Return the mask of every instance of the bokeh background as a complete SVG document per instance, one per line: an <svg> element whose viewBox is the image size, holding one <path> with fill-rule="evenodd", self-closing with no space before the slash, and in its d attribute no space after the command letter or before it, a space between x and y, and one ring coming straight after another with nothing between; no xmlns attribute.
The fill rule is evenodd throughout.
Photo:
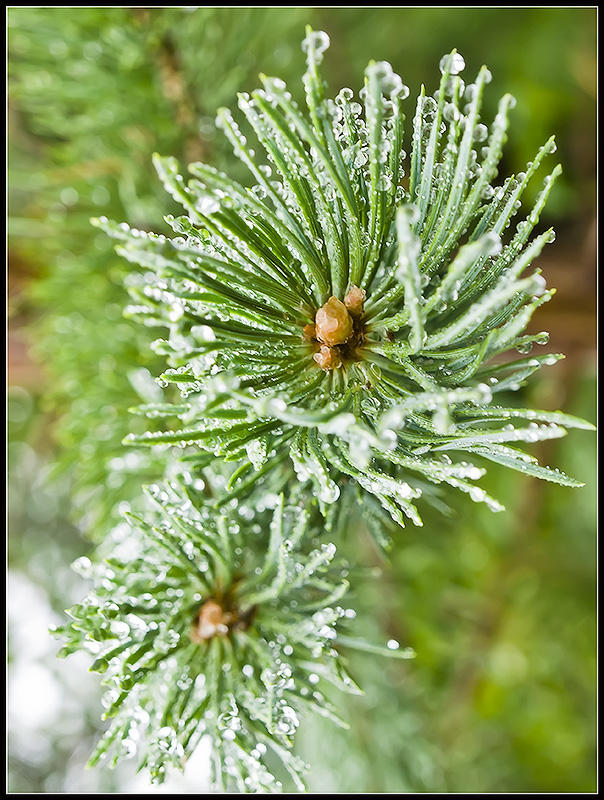
<svg viewBox="0 0 604 800"><path fill-rule="evenodd" d="M114 772L82 769L101 726L100 684L85 658L55 659L59 645L46 631L87 588L68 567L118 519L121 502L135 503L140 485L158 474L153 458L130 458L120 439L136 425L126 408L150 394L161 365L148 347L153 335L122 319L127 268L87 221L100 213L145 229L163 230L163 214L174 211L151 167L151 153L173 154L185 161L204 159L238 176L239 167L213 126L218 106L235 106L235 92L255 88L259 71L283 77L299 100L304 63L300 45L307 22L332 37L323 68L334 92L345 85L358 90L368 60L389 60L411 89L407 118L421 84L435 91L440 57L455 47L465 57L468 82L484 62L494 75L485 97L484 118L492 117L501 94L509 91L517 98L500 175L521 171L547 137L555 133L563 172L541 221L556 228L557 238L538 263L557 296L537 313L532 329L552 332L545 351L564 352L568 358L533 378L522 391L524 403L578 414L595 423L596 53L597 7L275 8L12 8L8 9L9 132L8 641L9 793L153 792L130 763ZM566 439L541 443L530 452L587 483L576 491L491 468L485 487L506 502L507 512L495 515L463 498L448 498L454 513L448 518L426 515L425 528L399 531L382 579L356 588L359 627L397 638L417 651L415 661L384 665L361 655L350 665L367 693L344 707L352 729L344 734L309 718L301 729L300 753L312 763L311 791L360 793L493 792L580 793L596 791L595 477L596 437L589 431L572 431ZM195 794L204 790L203 754L162 790ZM382 562L362 529L348 536L349 556L372 566Z"/></svg>

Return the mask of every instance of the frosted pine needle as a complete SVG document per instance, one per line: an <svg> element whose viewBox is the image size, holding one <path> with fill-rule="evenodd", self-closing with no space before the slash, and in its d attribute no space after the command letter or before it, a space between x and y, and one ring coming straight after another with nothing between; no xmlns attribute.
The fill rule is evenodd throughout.
<svg viewBox="0 0 604 800"><path fill-rule="evenodd" d="M184 484L173 481L148 488L149 506L143 516L129 515L105 544L110 558L79 559L78 570L95 584L85 599L68 611L72 621L55 632L66 640L61 655L84 649L96 656L91 669L104 675L107 728L90 759L90 766L103 759L111 766L138 753L154 781L161 782L172 768L180 769L205 736L210 746L213 791L280 792L284 787L275 773L275 757L286 770L296 791L304 791L305 764L291 750L302 715L309 710L327 717L340 726L348 727L324 691L331 684L348 693L363 694L347 671L343 650L354 647L396 658L412 658L413 651L362 641L345 635L354 611L339 605L348 591L350 570L336 560L336 547L330 543L309 546L309 513L302 507L274 496L272 508L252 513L243 505L219 515Z"/></svg>
<svg viewBox="0 0 604 800"><path fill-rule="evenodd" d="M409 90L387 62L370 62L358 98L346 87L332 99L318 69L330 41L325 33L308 30L303 46L308 58L304 82L307 112L299 108L282 80L261 75L263 88L238 98L248 128L244 133L229 110L221 109L217 118L237 157L248 167L253 185L243 187L209 165L192 163L186 180L174 158L157 156L154 162L167 190L185 208L182 217L165 217L175 237L142 232L101 219L94 223L122 242L118 252L145 270L130 288L135 301L128 313L148 324L167 327L169 336L155 345L171 365L159 379L161 385L175 384L183 395L177 406L140 408L139 412L175 418L170 430L131 438L139 444L184 446L200 465L216 455L239 464L230 488L291 459L299 480L311 483L322 506L337 501L344 482L354 481L377 498L401 525L406 519L422 524L415 503L429 483L447 483L496 510L502 506L475 483L489 461L572 487L580 483L539 463L517 446L565 434L565 427L591 427L566 414L508 407L505 392L518 389L542 365L555 363L562 355L527 355L533 345L545 343L546 335L524 333L533 312L552 297L538 268L530 267L554 236L551 230L532 236L560 168L551 169L529 214L518 216L523 194L556 144L550 138L523 171L495 183L514 98L505 94L492 121L481 119L481 102L491 75L485 66L467 86L460 75L465 63L456 51L440 60L441 82L433 97L422 89L412 118L410 159L404 151L403 108Z"/></svg>

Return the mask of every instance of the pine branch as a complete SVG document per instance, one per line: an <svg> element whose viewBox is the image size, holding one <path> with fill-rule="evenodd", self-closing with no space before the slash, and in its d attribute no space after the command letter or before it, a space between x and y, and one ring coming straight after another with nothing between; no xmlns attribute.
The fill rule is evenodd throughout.
<svg viewBox="0 0 604 800"><path fill-rule="evenodd" d="M272 9L244 9L234 16L228 8L176 8L150 9L79 7L68 18L51 7L15 7L10 10L9 60L11 193L10 202L10 245L37 276L24 290L35 311L28 337L35 358L45 366L44 406L52 412L53 439L59 444L52 475L60 470L69 475L72 519L96 542L119 517L118 506L139 496L141 483L156 480L163 472L163 455L144 448L126 455L120 440L130 431L143 432L152 421L128 419L127 406L161 400L161 392L153 380L165 361L150 349L153 331L121 317L125 303L124 270L130 266L116 258L111 241L102 235L91 240L89 217L104 212L139 226L159 226L166 202L151 162L152 145L183 158L199 158L200 141L215 164L229 160L228 148L216 137L211 113L241 86L255 79L262 56L264 64L266 29L277 39L288 39L303 24L307 10L293 11L276 19ZM20 124L12 132L13 116Z"/></svg>
<svg viewBox="0 0 604 800"><path fill-rule="evenodd" d="M352 628L353 612L340 606L352 575L350 565L335 560L336 545L321 540L320 531L343 537L345 507L353 491L379 546L389 546L384 511L399 525L423 523L415 503L422 497L443 507L432 486L447 484L498 511L503 506L476 484L486 469L466 460L468 455L571 487L581 483L539 463L517 445L563 436L569 427L592 427L569 414L496 405L495 394L518 389L535 370L562 357L525 355L545 338L523 333L534 311L551 297L538 270L529 271L553 232L532 235L560 167L554 167L529 214L508 233L526 188L554 144L548 141L525 172L493 187L506 133L511 96L504 97L490 129L480 119L480 106L489 75L485 67L467 89L459 76L464 61L455 51L442 59L440 88L432 99L421 90L413 123L410 175L406 184L402 104L409 91L387 62L369 63L358 103L348 88L329 100L319 69L329 37L307 29L306 114L297 107L282 80L261 76L263 89L239 97L239 108L267 158L257 157L230 111L220 110L218 122L255 183L247 188L214 168L196 162L186 182L175 158L155 156L155 166L166 188L186 214L165 217L176 237L146 232L102 218L92 222L119 241L118 253L143 269L129 277L129 317L169 331L152 346L169 364L156 383L179 391L179 401L146 402L131 410L157 423L178 419L178 425L127 437L126 441L165 455L165 484L149 491L150 508L119 525L99 550L106 562L84 564L94 584L89 597L69 611L73 621L57 632L66 640L63 654L88 647L97 656L92 668L106 674L109 727L90 761L133 755L141 733L145 739L141 764L159 781L171 765L179 768L205 735L211 743L213 788L217 791L280 791L282 769L302 792L304 764L291 752L300 714L310 710L346 725L317 683L321 678L346 692L361 692L347 671L344 652L350 648L406 658L414 653L360 639Z"/></svg>
<svg viewBox="0 0 604 800"><path fill-rule="evenodd" d="M548 337L524 332L533 315L553 294L530 266L554 237L538 221L560 169L553 167L530 211L520 213L556 145L549 140L521 174L496 182L514 99L506 94L490 126L480 116L490 77L485 67L467 88L460 77L464 59L455 51L441 60L441 85L432 98L422 89L406 131L402 108L409 92L387 62L369 64L359 97L345 87L333 99L320 74L327 34L307 30L306 109L296 107L283 81L262 75L263 89L239 97L240 112L219 111L223 139L241 161L220 172L224 151L206 114L244 85L270 30L284 43L297 15L223 14L222 9L80 9L73 19L37 8L12 13L11 95L35 140L36 170L17 171L19 246L45 274L33 290L46 315L33 337L52 373L54 410L70 409L60 424L64 466L73 469L71 497L88 532L103 543L76 567L94 586L57 633L65 642L63 653L88 650L104 680L107 730L89 763L137 756L156 782L183 765L201 741L209 743L214 791L303 791L305 766L296 754L305 717L323 715L347 732L346 754L338 752L332 727L328 757L343 765L335 777L358 791L360 770L372 789L436 791L456 785L435 746L430 709L448 700L446 663L461 664L476 642L462 633L485 623L482 600L508 598L510 586L492 580L497 541L510 543L501 514L487 553L477 539L487 530L476 507L465 540L462 519L446 543L442 526L412 554L398 528L408 519L420 525L420 502L448 514L444 489L450 485L497 511L502 506L476 485L490 462L570 487L580 483L537 462L522 447L589 424L564 413L517 408L505 393L518 390L538 369L563 357L530 353ZM104 220L95 222L118 241L132 301L128 321L119 322L124 292L104 235L90 240L87 217L100 212L156 231L161 207L174 212L174 201L156 198L148 149L150 140L184 162L207 154L214 166L193 163L185 180L176 159L155 157L155 167L183 215L165 217L174 234L161 236ZM421 670L396 697L403 675L366 656L414 656L373 631L383 626L394 636L430 648ZM397 537L390 582L380 580L363 606L364 524L374 537L368 549L379 562ZM507 639L491 665L507 685L518 663ZM428 610L433 596L442 596L442 639ZM526 619L533 591L524 591L518 613ZM163 481L139 498L140 485L163 474ZM125 441L137 445L124 455L119 442L126 431L137 432ZM511 473L499 490L510 496L517 488ZM40 498L25 509L40 525ZM534 653L548 642L541 619ZM131 509L113 531L105 533L125 506ZM452 576L465 590L448 597ZM525 567L536 554L514 554ZM575 669L558 658L557 674ZM21 447L22 474L32 466ZM134 422L119 412L133 404ZM557 496L543 497L550 514Z"/></svg>
<svg viewBox="0 0 604 800"><path fill-rule="evenodd" d="M354 612L339 605L349 588L350 565L336 561L334 544L310 544L311 514L303 508L303 499L286 503L282 495L255 512L243 504L218 516L203 498L203 491L178 480L148 488L149 508L142 516L130 514L104 545L105 561L79 560L79 572L93 579L94 587L86 599L68 611L73 621L56 632L66 641L62 656L83 648L96 656L91 669L104 674L106 717L111 722L90 760L90 766L105 758L112 767L122 758L134 756L141 741L142 761L155 781L163 780L169 767L180 768L204 736L212 742L212 783L215 791L281 791L282 784L270 762L275 754L299 791L304 791L304 763L290 752L300 717L309 712L322 714L343 727L347 724L317 685L322 680L348 693L362 693L347 671L342 649L358 648L409 659L411 650L395 651L345 635Z"/></svg>
<svg viewBox="0 0 604 800"><path fill-rule="evenodd" d="M527 186L556 145L549 139L525 171L494 185L514 98L506 94L490 127L480 119L481 100L491 75L485 66L467 87L462 80L463 59L455 51L442 59L440 87L432 98L421 92L413 121L408 190L406 186L402 103L409 91L387 62L370 62L357 103L350 88L329 99L319 69L329 38L309 29L303 44L308 67L303 79L309 116L296 106L283 80L261 76L263 89L239 96L239 107L266 157L257 156L231 113L221 108L217 120L255 182L247 188L205 164L190 164L192 179L186 182L174 158L156 156L155 165L168 192L185 210L183 217L165 217L177 236L156 235L100 219L92 222L120 241L118 253L145 270L130 289L134 300L128 314L148 325L167 326L169 337L155 344L171 365L159 378L160 385L176 384L185 401L173 408L183 427L127 437L128 443L187 447L189 461L206 452L241 464L238 476L263 475L266 467L290 457L299 480L313 486L323 508L337 501L343 486L351 480L376 497L398 523L422 523L416 504L427 482L449 484L498 511L503 506L474 483L485 468L448 455L465 453L568 486L582 484L537 462L513 444L562 436L568 427L591 427L588 423L558 412L509 409L491 405L496 393L520 388L534 371L561 358L554 355L510 359L510 351L526 352L545 337L523 333L534 311L551 296L538 269L528 269L554 235L551 230L530 238L561 167L552 169L531 211L509 232ZM164 406L144 406L140 413L169 413Z"/></svg>

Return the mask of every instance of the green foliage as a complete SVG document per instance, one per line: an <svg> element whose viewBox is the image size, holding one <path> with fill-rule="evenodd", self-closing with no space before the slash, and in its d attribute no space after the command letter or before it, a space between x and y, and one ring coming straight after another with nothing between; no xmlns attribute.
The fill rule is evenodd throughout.
<svg viewBox="0 0 604 800"><path fill-rule="evenodd" d="M370 63L358 101L346 88L332 101L318 69L327 38L309 31L304 89L262 75L264 89L240 95L240 113L219 112L220 136L210 115L253 81L259 68L289 79L299 74L289 43L304 21L331 16L339 53L325 68L349 82L368 56L409 59L404 78L413 87L426 73L429 47L467 49L472 19L489 15L494 42L517 40L517 20L534 12L543 22L566 10L458 10L450 17L432 9L105 9L14 9L10 10L10 90L13 108L11 244L41 270L30 297L47 313L33 331L53 379L51 407L61 414L62 467L74 474L71 491L83 531L103 542L78 569L93 585L59 631L67 651L89 650L104 677L108 727L91 760L115 764L139 752L141 765L158 781L199 747L209 746L215 791L344 791L590 790L589 665L594 643L568 620L590 618L589 538L566 488L580 484L542 460L585 475L585 447L565 463L555 459L566 427L592 427L569 413L533 410L525 379L560 356L527 354L546 334L524 334L533 312L550 297L538 270L523 276L552 236L545 204L559 167L538 183L552 138L522 173L496 183L497 171L527 160L552 130L557 108L526 74L558 74L527 46L519 85L500 50L488 62L522 101L514 138L505 146L510 95L495 106L484 67L473 84L462 85L457 52L443 59L441 85L432 98L421 89L414 117L403 131L404 84L387 62ZM337 311L353 337L334 344L324 339L317 313L334 296L342 302L356 286L366 293ZM104 234L91 239L88 218L101 213L130 224L100 223L141 274L115 258ZM558 57L565 108L581 106L575 76ZM554 514L574 529L575 549L549 531ZM390 549L390 565L367 581L356 565L384 561L383 549ZM407 517L419 525L419 496L430 539L399 529ZM567 12L564 42L577 49L578 10ZM47 569L64 555L39 547L32 562ZM375 662L375 653L410 658L412 643L420 656L410 671L406 661ZM151 168L151 151L175 154L154 161L172 201L163 196ZM27 481L27 449L21 448L14 486ZM412 32L432 14L430 47ZM469 511L446 483L483 502ZM33 513L43 497L35 486L25 505ZM177 236L154 235L164 217ZM342 607L350 581L356 613ZM516 446L534 442L539 461ZM510 515L487 513L502 506L491 494L507 503ZM191 181L185 181L177 164L190 162ZM133 297L125 320L123 283ZM42 167L27 165L35 149ZM140 485L159 482L140 497ZM296 104L306 94L308 114Z"/></svg>
<svg viewBox="0 0 604 800"><path fill-rule="evenodd" d="M387 62L369 64L359 105L348 88L330 101L318 69L330 39L309 28L303 44L309 66L303 80L310 119L301 114L282 80L263 77L264 89L239 96L239 105L268 158L260 164L230 112L220 110L219 120L237 154L257 183L248 189L200 162L189 166L195 178L185 184L175 159L156 157L156 166L168 191L187 211L186 217L165 216L179 237L172 239L101 219L94 223L124 243L118 252L147 271L128 283L135 302L126 312L150 326L167 326L170 338L155 342L154 351L168 355L171 367L158 380L160 386L177 385L179 403L148 403L137 409L144 417L181 419L186 427L128 437L132 443L186 448L185 461L196 476L218 456L241 463L226 483L245 501L251 471L261 478L276 468L287 471L288 454L301 485L313 484L321 511L340 500L341 488L352 482L376 497L397 523L422 523L413 501L422 494L423 482L408 475L415 472L432 483L447 482L497 511L503 507L470 481L485 474L472 463L452 461L448 452L472 453L528 474L572 486L581 484L510 445L562 436L566 426L592 427L569 415L489 405L495 392L516 388L552 356L488 363L512 348L525 353L544 337L523 334L533 311L550 297L539 271L523 278L523 273L553 235L551 230L529 240L559 169L550 174L532 210L503 244L501 239L519 207L522 193L554 144L550 139L523 173L494 188L512 97L504 96L490 131L480 120L480 102L490 75L485 67L467 89L459 76L465 62L455 51L441 60L442 79L435 98L418 97L407 191L403 185L404 167L402 103L409 91ZM142 708L152 738L143 760L156 780L163 777L167 763L180 764L207 731L212 741L214 786L220 789L223 772L233 776L240 791L269 790L275 778L256 758L258 737L279 754L290 743L298 718L278 688L324 703L306 682L307 668L279 670L274 634L284 637L292 662L321 654L320 637L347 643L331 626L345 612L322 607L309 618L299 610L318 607L316 599L292 602L291 592L310 584L338 599L346 585L311 581L315 570L335 554L333 543L304 556L291 546L305 540L305 516L284 548L282 510L274 517L264 563L254 569L244 545L251 539L239 518L233 531L242 541L234 550L229 521L184 495L180 486L158 527L146 515L132 518L146 542L133 559L118 565L112 557L94 580L106 597L72 609L70 652L88 639L125 638L98 658L93 668L105 670L113 660L109 716L116 716L92 761L117 740L128 750L133 720ZM253 649L261 679L252 690L241 680ZM284 764L302 789L299 765L285 756ZM213 506L227 506L229 496L211 489ZM353 683L330 663L326 669L350 687ZM220 618L219 628L204 619L207 607ZM203 634L186 635L196 614ZM156 680L170 687L162 703Z"/></svg>
<svg viewBox="0 0 604 800"><path fill-rule="evenodd" d="M597 710L590 689L596 678L596 599L594 517L597 483L593 475L586 487L576 492L496 466L484 478L506 503L506 514L492 514L483 503L465 515L463 496L451 499L457 513L453 519L439 520L434 512L426 515L423 535L410 528L394 536L389 567L378 582L366 582L356 603L358 633L371 630L377 608L391 634L412 645L417 655L413 662L388 663L382 671L371 660L355 656L349 664L366 695L347 702L350 731L331 731L316 718L301 730L304 757L313 764L321 762L318 743L329 734L336 770L318 770L309 774L310 792L419 793L514 792L593 791L596 784ZM578 430L571 436L538 444L539 449L569 471L595 462L595 436ZM595 397L588 401L594 378L577 380L567 398L568 410L594 419ZM532 382L533 392L551 386L543 373Z"/></svg>
<svg viewBox="0 0 604 800"><path fill-rule="evenodd" d="M152 378L163 364L150 348L151 337L148 330L123 318L125 270L104 236L90 237L89 217L103 211L136 225L159 225L166 206L149 157L156 148L187 158L209 157L221 164L226 151L217 139L213 118L215 107L230 100L236 88L256 76L264 50L261 34L269 24L276 38L287 38L303 25L303 12L292 10L275 24L270 22L271 10L242 9L235 18L228 9L204 8L193 14L184 9L77 8L67 14L63 8L9 8L9 95L11 103L10 200L9 227L11 251L30 262L39 275L28 290L27 302L39 315L29 332L36 357L44 363L50 386L43 397L46 408L60 418L53 431L60 447L54 470L68 473L72 484L72 515L92 539L101 540L109 523L119 518L119 503L137 498L141 483L161 477L163 463L146 452L125 454L120 440L133 429L143 431L126 413L129 406L159 399L160 393ZM226 76L220 65L227 56L239 65ZM133 97L124 103L125 90ZM287 58L277 62L287 68Z"/></svg>
<svg viewBox="0 0 604 800"><path fill-rule="evenodd" d="M212 741L212 780L215 791L279 791L282 787L262 757L269 749L280 759L302 792L304 764L290 753L300 712L313 711L347 725L315 685L320 677L347 692L361 693L347 671L338 646L351 644L389 655L411 657L413 653L356 641L342 633L356 612L337 605L348 590L349 565L334 563L335 546L330 543L308 548L309 515L300 500L285 506L283 496L268 495L253 508L241 505L218 517L208 501L221 481L206 474L206 481L171 482L148 490L155 507L141 516L128 514L102 548L108 553L103 562L93 564L87 557L78 561L78 570L92 580L95 588L84 601L68 611L74 622L56 632L67 640L61 655L85 648L97 657L90 669L106 674L105 717L112 721L92 756L91 766L111 752L113 767L120 757L134 755L142 731L146 740L142 762L156 781L164 778L167 766L180 767L205 736Z"/></svg>
<svg viewBox="0 0 604 800"><path fill-rule="evenodd" d="M143 481L156 479L162 467L143 452L127 466L119 441L128 431L142 432L144 421L129 421L124 409L149 399L148 373L157 374L162 363L149 349L149 331L122 319L124 268L114 257L104 236L90 240L88 218L101 212L147 230L158 226L167 209L151 170L150 154L155 150L172 154L187 162L201 157L243 179L246 169L232 163L225 138L217 135L213 117L217 106L231 103L236 89L251 89L260 68L293 79L298 73L298 37L305 20L326 26L337 35L338 57L327 66L335 80L351 81L376 52L404 71L410 86L417 87L440 54L454 45L477 63L476 41L489 51L489 65L521 101L514 114L516 134L507 146L507 162L516 164L530 158L541 137L557 131L570 188L557 192L558 206L563 201L565 221L591 193L574 155L590 149L576 135L588 129L590 31L594 30L589 9L436 9L287 9L171 8L75 8L71 9L12 7L8 13L10 160L10 252L27 259L38 274L27 295L43 318L30 328L37 356L44 361L50 384L44 402L62 419L54 431L60 445L61 465L77 483L73 504L89 535L99 539L120 502L137 496L139 469L144 469ZM496 107L487 92L485 103L490 114ZM563 120L581 120L575 128Z"/></svg>
<svg viewBox="0 0 604 800"><path fill-rule="evenodd" d="M165 218L179 236L171 239L100 219L93 222L123 243L117 251L146 270L130 289L135 301L127 313L147 324L168 326L170 337L155 344L156 351L167 354L171 367L158 380L177 385L184 401L172 406L147 404L138 410L145 416L179 416L185 427L127 437L131 443L196 445L206 453L242 463L230 484L291 456L298 478L313 483L322 504L337 502L341 485L350 478L376 497L402 526L405 517L422 524L414 502L427 483L447 483L500 511L501 504L471 482L485 473L473 463L452 461L449 454L467 453L569 486L580 485L558 471L545 468L513 445L564 435L566 426L590 426L568 415L489 405L494 394L519 387L535 370L562 357L549 355L493 361L513 348L525 353L547 337L523 334L534 310L551 296L539 271L522 275L552 236L551 229L530 240L559 168L549 175L532 211L501 244L529 182L554 144L547 142L524 172L493 188L513 98L504 96L490 130L480 120L480 102L490 74L485 67L467 88L459 76L465 62L455 51L441 61L442 78L436 97L418 97L407 191L403 188L404 166L402 101L409 92L389 64L371 62L366 71L361 106L345 88L331 101L317 69L329 42L325 33L309 31L303 45L309 59L304 81L310 120L301 114L282 80L264 77L264 89L239 96L239 105L268 158L257 159L229 111L219 111L221 126L257 183L247 189L213 168L197 163L189 167L195 177L186 184L174 159L156 157L157 169L171 195L184 206L187 216ZM362 311L355 311L353 340L324 347L319 333L304 336L328 301L342 304L355 288L363 293ZM318 362L324 350L339 364L324 366Z"/></svg>

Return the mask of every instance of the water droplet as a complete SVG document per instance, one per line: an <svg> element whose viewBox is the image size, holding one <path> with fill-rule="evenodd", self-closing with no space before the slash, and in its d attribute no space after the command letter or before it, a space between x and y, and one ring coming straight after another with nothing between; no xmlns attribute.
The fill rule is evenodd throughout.
<svg viewBox="0 0 604 800"><path fill-rule="evenodd" d="M526 354L530 352L533 346L533 342L529 340L530 341L523 341L516 343L516 351L522 354Z"/></svg>
<svg viewBox="0 0 604 800"><path fill-rule="evenodd" d="M218 201L214 198L210 196L203 196L195 203L195 210L199 212L202 216L207 216L217 212L220 208Z"/></svg>
<svg viewBox="0 0 604 800"><path fill-rule="evenodd" d="M443 114L444 118L449 122L454 122L458 120L460 116L459 109L452 103L446 103L444 107Z"/></svg>
<svg viewBox="0 0 604 800"><path fill-rule="evenodd" d="M339 105L343 105L346 103L351 101L354 95L353 90L347 87L343 87L335 98L335 102Z"/></svg>
<svg viewBox="0 0 604 800"><path fill-rule="evenodd" d="M376 188L380 191L389 191L392 187L392 180L390 176L386 173L382 173L379 177L377 182L377 186Z"/></svg>
<svg viewBox="0 0 604 800"><path fill-rule="evenodd" d="M379 81L381 91L386 95L393 97L399 97L404 100L409 94L409 88L403 84L402 80L398 74L394 72L390 63L386 61L381 61L374 64L367 70L368 74L372 72Z"/></svg>
<svg viewBox="0 0 604 800"><path fill-rule="evenodd" d="M442 74L446 72L448 68L451 75L458 75L465 67L465 61L462 55L458 53L451 53L453 54L448 54L442 57L439 63L439 68Z"/></svg>
<svg viewBox="0 0 604 800"><path fill-rule="evenodd" d="M121 745L123 750L123 757L127 759L132 757L136 754L137 750L137 745L132 739L126 738L121 741Z"/></svg>
<svg viewBox="0 0 604 800"><path fill-rule="evenodd" d="M304 39L302 42L302 50L310 55L311 52L313 52L318 63L322 60L322 54L330 47L330 39L327 33L323 31L311 31Z"/></svg>
<svg viewBox="0 0 604 800"><path fill-rule="evenodd" d="M498 234L493 231L489 231L484 235L483 240L485 247L486 253L490 256L494 256L500 253L502 248L501 240Z"/></svg>
<svg viewBox="0 0 604 800"><path fill-rule="evenodd" d="M481 142L487 139L488 133L488 129L486 125L481 123L476 125L473 132L473 139L478 142Z"/></svg>
<svg viewBox="0 0 604 800"><path fill-rule="evenodd" d="M354 167L358 169L365 165L368 160L368 156L366 152L361 150L355 155L354 162Z"/></svg>
<svg viewBox="0 0 604 800"><path fill-rule="evenodd" d="M72 565L72 569L85 577L92 566L91 560L87 556L82 556L74 561Z"/></svg>
<svg viewBox="0 0 604 800"><path fill-rule="evenodd" d="M544 277L540 274L536 274L532 276L534 287L533 291L535 295L539 296L545 291L546 287L546 281Z"/></svg>
<svg viewBox="0 0 604 800"><path fill-rule="evenodd" d="M475 502L481 502L485 500L486 496L486 492L482 489L478 487L472 486L469 491L470 498Z"/></svg>

